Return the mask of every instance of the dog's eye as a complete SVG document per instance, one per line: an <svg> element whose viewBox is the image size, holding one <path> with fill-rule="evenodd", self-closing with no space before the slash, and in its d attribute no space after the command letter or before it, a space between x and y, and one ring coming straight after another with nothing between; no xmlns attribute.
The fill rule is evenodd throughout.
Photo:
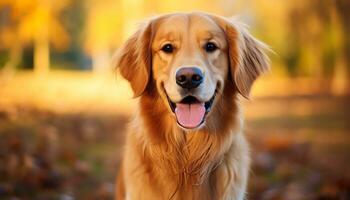
<svg viewBox="0 0 350 200"><path fill-rule="evenodd" d="M172 53L174 50L174 49L173 45L169 44L165 44L161 49L162 51L168 54Z"/></svg>
<svg viewBox="0 0 350 200"><path fill-rule="evenodd" d="M205 51L208 52L213 52L217 49L219 48L212 42L207 42L204 47Z"/></svg>

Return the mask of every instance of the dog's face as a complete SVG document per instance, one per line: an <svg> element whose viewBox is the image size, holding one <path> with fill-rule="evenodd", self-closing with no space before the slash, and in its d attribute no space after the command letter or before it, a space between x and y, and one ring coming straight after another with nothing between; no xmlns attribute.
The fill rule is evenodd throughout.
<svg viewBox="0 0 350 200"><path fill-rule="evenodd" d="M168 103L169 110L175 114L178 124L183 127L189 129L198 127L205 122L206 115L209 114L214 101L216 92L221 90L228 71L228 64L227 43L225 39L225 34L215 22L208 17L202 16L197 16L175 15L165 19L159 25L155 34L152 44L153 75L159 92L164 100Z"/></svg>
<svg viewBox="0 0 350 200"><path fill-rule="evenodd" d="M123 76L130 82L136 96L142 95L149 85L156 87L157 91L168 111L173 114L175 120L183 129L192 129L204 127L207 116L211 114L218 98L224 98L223 94L226 83L233 84L235 89L245 97L249 95L250 87L259 74L267 69L267 58L263 52L264 45L256 40L243 29L226 19L202 13L190 13L188 14L172 14L159 17L150 21L129 39L118 53L117 64Z"/></svg>

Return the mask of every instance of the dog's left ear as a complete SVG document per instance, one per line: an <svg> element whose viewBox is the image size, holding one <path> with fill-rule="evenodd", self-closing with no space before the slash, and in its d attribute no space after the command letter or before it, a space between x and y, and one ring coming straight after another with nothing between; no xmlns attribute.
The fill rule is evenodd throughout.
<svg viewBox="0 0 350 200"><path fill-rule="evenodd" d="M230 71L232 80L239 93L246 98L249 98L250 91L253 84L256 79L264 72L269 71L269 59L265 53L265 51L270 49L266 45L255 38L247 31L244 24L241 24L233 20L228 20L228 19L216 16L212 16L214 19L224 31L226 34L228 45L229 56L230 64Z"/></svg>
<svg viewBox="0 0 350 200"><path fill-rule="evenodd" d="M117 69L119 69L121 74L130 84L134 93L134 98L140 96L144 92L147 87L150 78L151 68L151 49L152 25L152 21L149 21L141 26L118 50L116 54L114 62Z"/></svg>

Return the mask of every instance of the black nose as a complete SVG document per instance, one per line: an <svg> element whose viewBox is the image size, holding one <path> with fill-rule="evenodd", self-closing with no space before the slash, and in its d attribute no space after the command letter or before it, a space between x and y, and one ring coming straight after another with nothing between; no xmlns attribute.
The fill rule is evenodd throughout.
<svg viewBox="0 0 350 200"><path fill-rule="evenodd" d="M188 89L192 89L198 87L203 81L203 74L201 70L199 68L195 67L185 67L187 68L182 68L177 71L176 76L176 83L182 87Z"/></svg>

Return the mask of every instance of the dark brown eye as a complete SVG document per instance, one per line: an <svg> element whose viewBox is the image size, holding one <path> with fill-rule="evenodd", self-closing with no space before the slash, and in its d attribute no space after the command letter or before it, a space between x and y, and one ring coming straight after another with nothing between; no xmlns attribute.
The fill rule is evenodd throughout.
<svg viewBox="0 0 350 200"><path fill-rule="evenodd" d="M207 42L204 47L205 51L210 53L213 52L217 49L219 48L212 42Z"/></svg>
<svg viewBox="0 0 350 200"><path fill-rule="evenodd" d="M174 51L174 47L170 44L165 44L161 49L162 51L168 54L172 53Z"/></svg>

